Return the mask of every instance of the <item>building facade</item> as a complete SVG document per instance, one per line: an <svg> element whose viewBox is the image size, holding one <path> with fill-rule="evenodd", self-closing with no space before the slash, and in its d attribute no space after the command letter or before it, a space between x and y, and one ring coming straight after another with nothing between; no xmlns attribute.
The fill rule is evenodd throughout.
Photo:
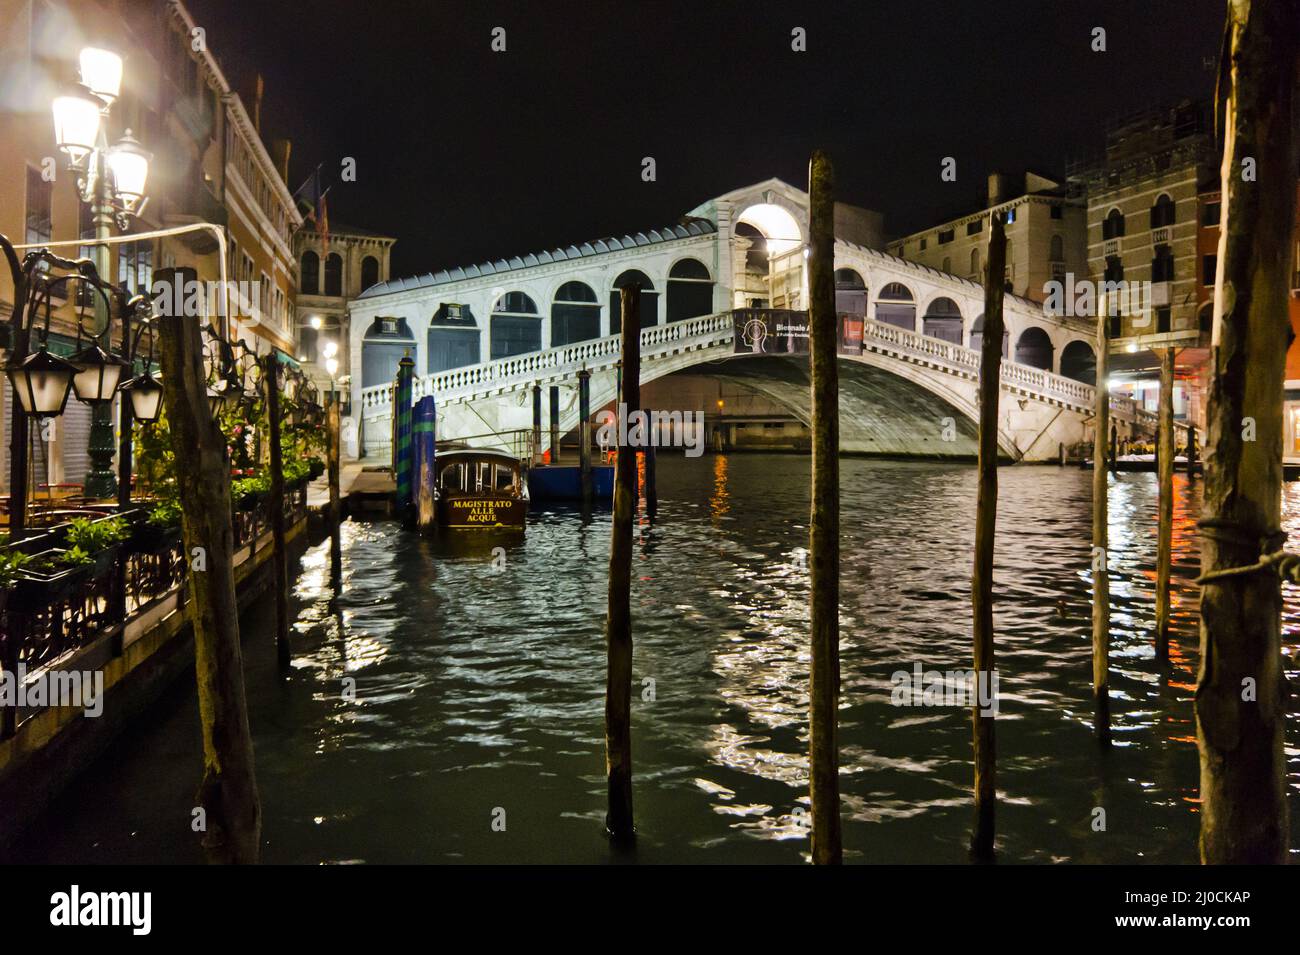
<svg viewBox="0 0 1300 955"><path fill-rule="evenodd" d="M7 98L0 106L0 230L18 245L94 238L88 206L80 201L64 157L55 146L49 103L68 84L77 80L78 51L89 44L110 48L125 60L122 90L109 115L109 142L129 130L152 155L146 191L149 202L130 230L137 233L202 222L216 224L226 242L226 279L245 282L246 296L229 309L229 329L263 353L273 347L292 351L298 268L291 243L302 219L285 185L286 144L274 162L260 135L256 94L251 111L226 77L189 11L177 0L0 0L0 16L8 27L0 40L0 87ZM220 245L209 231L109 245L111 279L139 292L150 288L155 268L194 267L201 281L215 282L222 277ZM87 471L90 407L71 397L64 414L32 441L33 487L77 491ZM76 348L77 303L63 302L52 317L51 352L69 354ZM0 479L7 483L9 388L5 388L0 440L5 459ZM0 306L11 315L13 292L7 270L0 270ZM92 244L55 250L66 255L90 255Z"/></svg>
<svg viewBox="0 0 1300 955"><path fill-rule="evenodd" d="M296 356L319 385L328 384L329 376L325 363L331 343L336 350L333 356L346 377L351 366L349 303L371 288L389 280L391 251L397 239L342 224L331 226L327 240L315 229L305 227L297 233L295 245L299 264L299 284L295 322Z"/></svg>
<svg viewBox="0 0 1300 955"><path fill-rule="evenodd" d="M1086 243L1086 203L1077 196L1069 195L1065 183L1029 172L1017 183L1010 175L994 173L988 179L988 206L978 211L895 240L889 244L891 254L974 281L983 282L983 257L986 253L990 217L996 213L1004 218L1007 244L1005 287L1012 293L1041 303L1046 299L1049 281L1064 281L1066 274L1085 275L1088 267Z"/></svg>

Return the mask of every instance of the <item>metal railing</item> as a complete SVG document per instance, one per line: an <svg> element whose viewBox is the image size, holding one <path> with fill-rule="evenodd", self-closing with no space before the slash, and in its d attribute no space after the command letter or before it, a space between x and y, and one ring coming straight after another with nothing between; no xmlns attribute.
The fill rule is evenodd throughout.
<svg viewBox="0 0 1300 955"><path fill-rule="evenodd" d="M51 564L46 572L23 574L0 593L0 670L17 674L20 663L28 675L101 641L111 641L111 656L121 655L127 629L164 600L183 592L186 565L180 528L155 526L147 521L148 510L142 507L100 517L100 521L123 517L131 530L129 538L91 555L90 563L67 566ZM251 554L270 537L270 518L268 500L262 496L231 508L237 559L239 548L249 547ZM55 555L65 545L70 524L61 524L8 545L4 550L31 555ZM286 522L290 527L307 516L306 480L285 489ZM8 707L0 711L0 739L12 736L22 720L35 712Z"/></svg>

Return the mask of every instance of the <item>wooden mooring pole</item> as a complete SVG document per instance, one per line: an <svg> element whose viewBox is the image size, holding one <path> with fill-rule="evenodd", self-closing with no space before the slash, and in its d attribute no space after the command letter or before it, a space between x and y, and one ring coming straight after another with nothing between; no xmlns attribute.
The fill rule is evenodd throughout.
<svg viewBox="0 0 1300 955"><path fill-rule="evenodd" d="M579 392L579 437L581 489L583 508L589 511L593 502L590 413L590 372L584 367L578 372Z"/></svg>
<svg viewBox="0 0 1300 955"><path fill-rule="evenodd" d="M992 216L986 263L984 298L985 327L981 343L978 468L974 566L972 576L973 654L978 687L994 687L995 658L993 619L993 581L998 489L998 433L1001 349L1004 327L1004 279L1006 252L1005 227L1000 216ZM975 818L971 847L973 856L980 861L990 861L995 853L996 759L994 703L976 695L972 708Z"/></svg>
<svg viewBox="0 0 1300 955"><path fill-rule="evenodd" d="M1102 305L1098 321L1098 343L1096 369L1093 470L1093 507L1091 567L1093 586L1092 621L1092 679L1095 713L1094 721L1098 739L1107 746L1110 741L1109 686L1109 633L1110 627L1108 557L1108 492L1110 451L1108 447L1110 398L1108 385L1109 307Z"/></svg>
<svg viewBox="0 0 1300 955"><path fill-rule="evenodd" d="M560 390L558 386L553 385L549 387L548 396L551 464L556 465L560 463Z"/></svg>
<svg viewBox="0 0 1300 955"><path fill-rule="evenodd" d="M644 449L644 486L643 490L645 499L646 515L651 522L655 520L657 513L657 483L656 452L659 436L651 426L651 413L649 409L643 409L646 416L646 427L647 443Z"/></svg>
<svg viewBox="0 0 1300 955"><path fill-rule="evenodd" d="M1224 151L1221 170L1223 213L1219 243L1212 356L1214 365L1208 404L1201 531L1202 577L1200 661L1195 699L1200 766L1200 855L1208 864L1278 864L1287 862L1289 847L1285 738L1289 694L1281 647L1281 584L1275 571L1249 571L1204 579L1231 569L1248 568L1282 547L1281 500L1285 358L1291 331L1287 308L1296 192L1296 145L1292 126L1300 32L1300 3L1295 0L1235 0L1229 4L1220 79Z"/></svg>
<svg viewBox="0 0 1300 955"><path fill-rule="evenodd" d="M329 493L329 524L331 540L331 585L336 597L341 586L341 515L340 482L340 418L339 399L332 386L327 401L327 427L328 431L327 470Z"/></svg>
<svg viewBox="0 0 1300 955"><path fill-rule="evenodd" d="M636 448L626 443L625 436L617 448L607 603L607 676L605 718L608 801L606 828L617 841L628 841L634 836L632 788L631 715L633 640L630 604L634 516L637 493ZM634 286L620 289L622 362L617 411L621 415L639 407L640 348L639 289Z"/></svg>
<svg viewBox="0 0 1300 955"><path fill-rule="evenodd" d="M1170 584L1172 552L1173 482L1175 449L1173 413L1173 390L1175 367L1175 356L1173 348L1165 348L1161 360L1158 418L1157 463L1158 491L1156 610L1155 652L1158 660L1167 660L1169 653L1169 632L1171 608Z"/></svg>
<svg viewBox="0 0 1300 955"><path fill-rule="evenodd" d="M273 350L264 357L262 377L266 398L267 427L269 434L269 461L270 483L268 504L273 543L274 590L277 661L282 671L287 670L291 662L289 638L288 576L288 558L286 549L285 494L283 468L279 381L279 358Z"/></svg>
<svg viewBox="0 0 1300 955"><path fill-rule="evenodd" d="M177 484L183 519L183 533L189 598L188 611L194 635L195 659L205 772L198 793L206 827L203 845L209 861L220 863L255 863L259 859L261 815L247 712L233 562L234 541L230 507L230 469L225 440L209 409L198 318L163 314L158 322L161 375L173 447L185 451L187 466L177 468ZM193 269L159 269L154 276L154 282L188 288L198 277Z"/></svg>
<svg viewBox="0 0 1300 955"><path fill-rule="evenodd" d="M812 807L812 861L817 864L839 864L842 860L841 824L839 810L837 721L840 684L839 649L839 423L837 345L839 340L834 285L834 172L829 158L820 149L811 156L809 168L810 223L809 290L812 458L810 530L809 535L811 668L810 695L810 795Z"/></svg>
<svg viewBox="0 0 1300 955"><path fill-rule="evenodd" d="M531 465L539 465L542 461L541 441L542 437L542 404L541 387L539 383L534 383L532 391L533 441L533 451Z"/></svg>

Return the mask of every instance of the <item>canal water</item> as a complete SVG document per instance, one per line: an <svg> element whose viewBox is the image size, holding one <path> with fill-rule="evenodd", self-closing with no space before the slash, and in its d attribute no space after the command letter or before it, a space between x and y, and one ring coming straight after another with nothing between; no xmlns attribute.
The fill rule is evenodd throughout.
<svg viewBox="0 0 1300 955"><path fill-rule="evenodd" d="M265 861L281 863L514 862L798 862L806 857L807 569L808 458L732 455L659 459L660 522L638 525L634 559L635 699L633 715L637 844L632 852L614 852L603 835L603 620L610 520L606 512L587 525L572 511L534 511L521 543L453 554L386 521L345 524L342 594L332 606L327 543L306 553L296 585L293 671L286 681L277 677L268 603L252 609L245 621L249 700L264 810ZM1050 466L1001 469L996 581L1000 854L1006 862L1196 862L1198 766L1192 704L1197 659L1194 526L1200 487L1176 475L1174 633L1167 670L1152 657L1155 475L1122 474L1111 481L1114 747L1103 754L1092 738L1089 635L1090 473ZM844 459L840 741L846 862L959 863L967 861L972 769L968 710L961 707L899 707L890 702L895 671L968 669L971 658L969 592L976 473L971 465ZM189 820L201 767L195 695L181 685L54 806L17 851L19 860L59 862L200 862ZM1300 603L1288 592L1287 672L1295 680ZM1293 810L1300 802L1299 731L1293 721L1288 736ZM1287 489L1288 529L1300 532L1300 486Z"/></svg>

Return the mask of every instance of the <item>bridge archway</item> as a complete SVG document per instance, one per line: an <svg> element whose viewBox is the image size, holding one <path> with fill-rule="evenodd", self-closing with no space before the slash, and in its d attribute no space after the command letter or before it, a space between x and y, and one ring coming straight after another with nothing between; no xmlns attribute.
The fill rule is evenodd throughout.
<svg viewBox="0 0 1300 955"><path fill-rule="evenodd" d="M1096 375L1096 354L1089 344L1081 340L1074 340L1067 343L1062 350L1060 365L1060 375L1091 385L1095 385Z"/></svg>
<svg viewBox="0 0 1300 955"><path fill-rule="evenodd" d="M713 311L714 281L706 265L694 258L686 257L673 262L668 274L667 289L666 322L670 323L709 314Z"/></svg>
<svg viewBox="0 0 1300 955"><path fill-rule="evenodd" d="M836 311L840 314L847 314L865 317L867 313L867 302L868 292L865 281L854 268L840 268L835 270L834 277L836 293Z"/></svg>
<svg viewBox="0 0 1300 955"><path fill-rule="evenodd" d="M980 314L973 324L970 336L970 348L979 352L982 348L984 321L984 315ZM1007 358L1009 354L1010 333L1004 329L1002 345L1002 358Z"/></svg>
<svg viewBox="0 0 1300 955"><path fill-rule="evenodd" d="M542 321L537 306L532 298L522 291L510 291L500 296L494 304L490 318L490 360L496 360L518 354L524 354L540 350L542 346Z"/></svg>
<svg viewBox="0 0 1300 955"><path fill-rule="evenodd" d="M766 241L766 250L769 256L780 256L804 244L803 232L798 221L792 213L783 207L773 203L765 202L752 205L744 209L736 218L736 222L750 226L759 232Z"/></svg>
<svg viewBox="0 0 1300 955"><path fill-rule="evenodd" d="M408 351L414 356L417 350L416 341L407 321L402 318L377 317L368 328L362 341L362 388L391 383L395 379L398 362Z"/></svg>
<svg viewBox="0 0 1300 955"><path fill-rule="evenodd" d="M1050 371L1052 370L1054 347L1048 333L1038 326L1031 326L1022 331L1016 342L1014 360L1019 363Z"/></svg>
<svg viewBox="0 0 1300 955"><path fill-rule="evenodd" d="M901 376L878 356L841 356L839 360L841 448L850 453L968 458L978 454L978 434L974 407L957 392ZM806 360L774 356L730 358L722 362L700 363L643 379L643 386L652 387L651 382L666 383L674 374L715 379L760 396L781 407L806 426L811 422L809 367ZM1019 456L1011 436L999 434L1000 450L1009 457ZM597 402L613 401L612 389L592 393ZM705 408L706 415L712 418L712 408Z"/></svg>
<svg viewBox="0 0 1300 955"><path fill-rule="evenodd" d="M618 334L621 330L621 299L620 290L624 288L639 287L641 291L640 298L640 325L642 329L658 324L658 304L659 294L650 278L639 269L628 269L618 275L612 284L609 298L610 306L610 334Z"/></svg>
<svg viewBox="0 0 1300 955"><path fill-rule="evenodd" d="M916 311L915 296L907 286L899 282L891 282L883 286L876 302L875 320L911 331L916 331Z"/></svg>
<svg viewBox="0 0 1300 955"><path fill-rule="evenodd" d="M947 341L961 346L963 332L961 311L956 302L945 296L939 296L932 300L927 307L923 320L922 333L927 336Z"/></svg>
<svg viewBox="0 0 1300 955"><path fill-rule="evenodd" d="M582 281L572 280L564 283L557 289L551 307L551 348L601 337L600 320L600 306L594 290Z"/></svg>

